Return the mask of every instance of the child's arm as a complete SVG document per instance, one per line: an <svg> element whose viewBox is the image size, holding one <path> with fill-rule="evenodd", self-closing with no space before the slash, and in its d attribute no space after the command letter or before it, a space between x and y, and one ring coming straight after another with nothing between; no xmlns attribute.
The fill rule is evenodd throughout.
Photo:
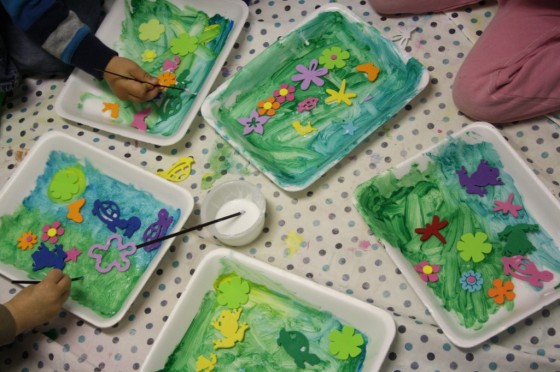
<svg viewBox="0 0 560 372"><path fill-rule="evenodd" d="M0 305L0 346L7 344L12 341L16 334L16 326L15 321L9 310L3 305Z"/></svg>
<svg viewBox="0 0 560 372"><path fill-rule="evenodd" d="M103 70L108 70L110 62L117 56L116 52L102 43L78 17L73 11L69 10L64 1L58 0L51 1L47 0L0 0L15 25L23 31L34 43L65 63L78 67L98 79L103 79ZM140 83L129 81L125 84L108 81L111 87L119 98L133 96L135 101L144 101L154 98L157 94L157 89L149 89ZM145 74L150 76L130 59L118 57L129 62L117 72L128 76L131 70L127 67L133 64Z"/></svg>
<svg viewBox="0 0 560 372"><path fill-rule="evenodd" d="M71 281L69 277L57 268L48 273L46 277L39 283L35 285L31 285L23 289L9 301L4 305L4 309L8 311L13 319L13 324L8 320L7 324L1 320L0 324L0 334L8 339L0 339L3 342L10 342L17 334L46 322L53 318L57 314L68 297L70 289ZM8 316L4 312L3 316ZM0 310L0 316L3 310Z"/></svg>

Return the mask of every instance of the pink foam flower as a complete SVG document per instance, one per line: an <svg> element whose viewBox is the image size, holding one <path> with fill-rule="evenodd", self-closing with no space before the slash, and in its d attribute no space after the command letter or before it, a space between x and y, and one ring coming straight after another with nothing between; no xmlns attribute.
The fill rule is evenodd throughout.
<svg viewBox="0 0 560 372"><path fill-rule="evenodd" d="M63 235L65 231L60 222L59 221L55 221L51 224L53 225L46 224L43 226L42 231L41 240L43 241L47 241L53 244L57 244L59 236Z"/></svg>
<svg viewBox="0 0 560 372"><path fill-rule="evenodd" d="M426 261L421 261L419 264L415 265L415 271L419 273L421 278L425 282L436 282L439 278L437 273L439 272L440 266L435 264L431 264Z"/></svg>
<svg viewBox="0 0 560 372"><path fill-rule="evenodd" d="M283 103L286 101L293 101L295 98L294 91L295 93L295 88L294 86L290 86L285 83L280 84L280 89L274 91L273 94L276 99L279 103Z"/></svg>

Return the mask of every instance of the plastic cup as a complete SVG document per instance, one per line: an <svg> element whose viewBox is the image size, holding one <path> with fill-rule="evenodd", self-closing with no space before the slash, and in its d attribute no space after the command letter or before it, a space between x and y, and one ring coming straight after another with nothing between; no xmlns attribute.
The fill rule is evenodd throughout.
<svg viewBox="0 0 560 372"><path fill-rule="evenodd" d="M266 201L261 191L255 186L248 182L239 180L225 182L216 186L207 194L202 204L201 213L202 221L207 222L240 211L244 212L241 216L232 218L207 227L214 237L223 243L229 246L241 246L249 244L257 238L262 231L265 221Z"/></svg>

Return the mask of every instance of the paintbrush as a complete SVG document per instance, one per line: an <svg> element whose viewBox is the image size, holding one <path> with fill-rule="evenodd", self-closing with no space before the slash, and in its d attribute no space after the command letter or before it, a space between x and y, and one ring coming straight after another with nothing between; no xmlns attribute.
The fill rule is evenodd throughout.
<svg viewBox="0 0 560 372"><path fill-rule="evenodd" d="M192 92L187 88L183 88L174 86L169 86L153 83L152 83L138 79L133 77L127 76L121 74L106 70L99 69L98 71L106 73L120 77L125 79L132 80L137 82L151 85L155 87L174 89L183 91L188 93L192 95L196 95L198 93Z"/></svg>
<svg viewBox="0 0 560 372"><path fill-rule="evenodd" d="M185 229L172 234L167 235L153 240L142 243L136 246L136 248L142 248L149 245L160 242L167 239L173 238L180 235L196 230L198 230L210 225L239 216L245 213L245 211L240 211L208 222L200 224L196 226ZM40 282L39 280L14 280L10 282L13 284L36 284ZM71 278L71 281L74 281L83 279L83 276L78 276L80 277Z"/></svg>
<svg viewBox="0 0 560 372"><path fill-rule="evenodd" d="M176 237L176 236L184 234L192 231L201 229L204 227L221 222L222 221L235 217L240 216L246 212L244 211L240 211L211 221L192 227L182 230L172 234L168 235L149 241L140 244L135 247L138 248L142 248L149 245L160 242L167 239Z"/></svg>
<svg viewBox="0 0 560 372"><path fill-rule="evenodd" d="M39 280L14 280L10 282L13 284L36 284L42 282ZM72 281L82 280L84 277L82 276L77 277L71 278L71 282Z"/></svg>

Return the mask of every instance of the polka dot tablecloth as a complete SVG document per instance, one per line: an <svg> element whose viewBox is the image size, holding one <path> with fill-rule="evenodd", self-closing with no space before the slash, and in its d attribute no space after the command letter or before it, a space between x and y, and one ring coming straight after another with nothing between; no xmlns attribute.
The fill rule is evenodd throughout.
<svg viewBox="0 0 560 372"><path fill-rule="evenodd" d="M194 195L196 206L186 225L200 223L200 203L213 186L227 180L243 178L261 188L267 200L268 210L264 232L255 242L238 250L247 255L384 309L394 317L398 332L383 365L383 371L433 370L444 371L505 370L509 371L560 370L560 310L557 301L471 350L458 349L448 340L375 237L370 232L353 205L352 194L357 185L440 141L472 121L457 112L451 98L451 86L459 65L496 10L496 3L484 3L447 13L408 17L382 17L375 13L366 1L339 1L390 38L403 29L417 27L405 49L428 68L431 77L428 87L393 118L370 136L344 159L305 191L288 193L278 188L226 144L199 115L184 138L177 144L166 147L148 145L65 121L54 112L53 105L64 83L56 79L27 79L19 89L6 97L0 118L0 183L5 183L39 137L50 129L65 132L151 172L166 169L182 156L193 156L196 162L190 177L180 184ZM139 369L201 259L218 245L205 230L177 239L121 322L109 329L98 329L64 311L50 323L18 337L13 344L0 348L0 371L57 371L133 371ZM215 85L240 69L279 37L287 33L325 1L317 0L253 1L249 18ZM559 199L560 127L550 119L543 117L509 126L497 127L555 197ZM21 289L1 278L0 301L5 302Z"/></svg>

